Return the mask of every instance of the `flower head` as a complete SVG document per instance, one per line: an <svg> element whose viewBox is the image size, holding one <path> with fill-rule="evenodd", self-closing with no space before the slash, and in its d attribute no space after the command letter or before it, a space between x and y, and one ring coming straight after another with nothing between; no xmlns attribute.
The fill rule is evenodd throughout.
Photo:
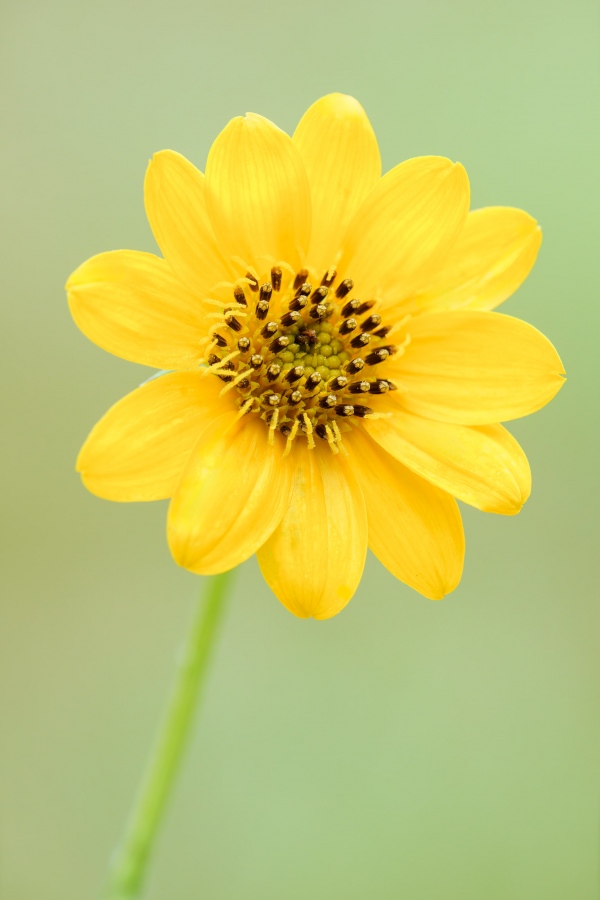
<svg viewBox="0 0 600 900"><path fill-rule="evenodd" d="M268 120L253 114L231 120L212 145L204 175L176 152L156 153L146 174L145 201L149 221L164 258L132 250L102 253L77 268L66 285L74 321L91 340L120 357L170 371L151 380L117 403L94 428L81 451L77 466L87 487L97 495L120 502L169 498L168 543L178 564L204 575L226 571L257 552L262 573L279 599L298 616L330 617L344 608L359 584L368 546L394 575L429 598L441 598L458 584L463 566L464 536L456 498L485 511L514 515L530 494L530 472L524 452L500 422L526 415L547 404L563 384L563 367L551 343L531 325L493 311L528 275L542 240L534 219L518 209L495 207L469 212L469 185L464 167L439 156L404 161L382 177L377 140L362 108L353 98L333 93L309 108L291 139Z"/></svg>

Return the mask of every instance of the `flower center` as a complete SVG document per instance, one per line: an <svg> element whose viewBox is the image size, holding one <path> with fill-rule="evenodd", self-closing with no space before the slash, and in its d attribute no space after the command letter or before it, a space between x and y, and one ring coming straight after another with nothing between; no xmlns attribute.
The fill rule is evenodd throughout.
<svg viewBox="0 0 600 900"><path fill-rule="evenodd" d="M271 268L269 280L262 280L251 270L233 285L233 302L208 301L221 307L207 339L209 343L203 361L210 372L225 382L221 394L234 390L241 415L256 414L266 422L273 442L276 429L287 439L289 449L296 436L305 435L310 449L315 447L314 435L327 442L336 453L344 432L350 429L353 419L379 416L368 404L369 395L380 395L397 388L393 382L380 376L378 367L402 348L385 341L392 329L375 310L375 301L363 301L352 296L354 283L348 278L339 281L335 268L327 270L316 287L309 280L309 272L304 269L296 272L283 265Z"/></svg>

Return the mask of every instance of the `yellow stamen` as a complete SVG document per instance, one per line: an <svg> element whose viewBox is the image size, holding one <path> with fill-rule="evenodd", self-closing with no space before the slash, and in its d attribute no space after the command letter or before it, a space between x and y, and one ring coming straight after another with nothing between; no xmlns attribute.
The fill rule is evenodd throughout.
<svg viewBox="0 0 600 900"><path fill-rule="evenodd" d="M282 261L277 262L277 266L284 270L288 272L293 279L296 274L295 269L287 262L282 260Z"/></svg>
<svg viewBox="0 0 600 900"><path fill-rule="evenodd" d="M237 304L233 304L229 303L227 306L227 314L234 311L237 317L245 317L249 314L245 309ZM213 313L209 313L205 315L205 318L209 319L217 318L224 322L226 317L224 313L220 312Z"/></svg>
<svg viewBox="0 0 600 900"><path fill-rule="evenodd" d="M332 452L335 454L339 454L339 449L336 445L335 439L331 428L326 424L325 429L328 443Z"/></svg>
<svg viewBox="0 0 600 900"><path fill-rule="evenodd" d="M214 374L222 369L226 367L227 363L231 360L240 355L240 350L235 350L223 358L219 361L211 365L202 373L201 377L203 378L207 375Z"/></svg>
<svg viewBox="0 0 600 900"><path fill-rule="evenodd" d="M331 421L331 425L336 441L339 446L339 449L346 458L348 458L348 453L343 443L342 433L341 432L337 422L336 423L335 419Z"/></svg>
<svg viewBox="0 0 600 900"><path fill-rule="evenodd" d="M218 307L222 309L226 307L230 307L234 305L230 300L226 301L223 301L212 298L204 298L201 302L204 304Z"/></svg>
<svg viewBox="0 0 600 900"><path fill-rule="evenodd" d="M212 287L212 292L214 292L221 289L225 289L231 291L234 285L232 282L226 281L221 281L217 283Z"/></svg>
<svg viewBox="0 0 600 900"><path fill-rule="evenodd" d="M292 444L297 434L298 430L300 426L300 420L296 419L293 426L291 431L287 438L286 445L283 454L283 459L287 456L291 450Z"/></svg>
<svg viewBox="0 0 600 900"><path fill-rule="evenodd" d="M227 392L238 385L240 381L243 381L252 371L249 367L239 373L231 382L226 383L222 390L220 391L219 396L223 396Z"/></svg>
<svg viewBox="0 0 600 900"><path fill-rule="evenodd" d="M332 419L331 425L334 435L336 442L341 443L342 439L342 436L336 421Z"/></svg>
<svg viewBox="0 0 600 900"><path fill-rule="evenodd" d="M204 354L201 360L201 363L206 363L208 357L212 352L212 351L218 347L218 341L213 339L213 340L206 349ZM205 342L211 338L207 337L202 339L201 340L201 344Z"/></svg>
<svg viewBox="0 0 600 900"><path fill-rule="evenodd" d="M407 334L403 342L398 347L397 351L396 356L400 356L403 355L406 349L411 343L411 338L410 334Z"/></svg>
<svg viewBox="0 0 600 900"><path fill-rule="evenodd" d="M313 427L311 422L306 412L303 412L302 416L306 430L308 445L309 449L315 449L315 442L313 436Z"/></svg>
<svg viewBox="0 0 600 900"><path fill-rule="evenodd" d="M250 275L255 278L257 283L259 282L259 277L257 272L255 268L244 261L241 257L237 256L231 256L230 258L232 263L238 266L244 270L244 272Z"/></svg>
<svg viewBox="0 0 600 900"><path fill-rule="evenodd" d="M274 445L275 440L274 436L276 427L277 427L279 416L279 409L276 407L269 423L269 427L268 442L270 445Z"/></svg>
<svg viewBox="0 0 600 900"><path fill-rule="evenodd" d="M240 419L247 413L254 402L255 397L251 397L243 403L237 415L236 420Z"/></svg>

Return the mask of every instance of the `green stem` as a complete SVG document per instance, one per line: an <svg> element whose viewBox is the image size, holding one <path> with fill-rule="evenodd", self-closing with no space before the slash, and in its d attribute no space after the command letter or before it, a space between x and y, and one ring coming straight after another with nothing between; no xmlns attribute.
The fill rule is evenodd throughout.
<svg viewBox="0 0 600 900"><path fill-rule="evenodd" d="M175 683L168 707L137 796L123 840L115 854L104 896L105 900L131 900L139 895L145 875L149 858L170 792L172 788L204 683L211 652L224 607L224 602L232 571L211 578L206 588L206 599L201 602L179 664Z"/></svg>

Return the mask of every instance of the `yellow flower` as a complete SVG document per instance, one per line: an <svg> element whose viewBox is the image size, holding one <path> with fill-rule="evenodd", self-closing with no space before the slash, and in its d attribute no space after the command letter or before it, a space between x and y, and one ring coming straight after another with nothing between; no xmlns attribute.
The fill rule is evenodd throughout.
<svg viewBox="0 0 600 900"><path fill-rule="evenodd" d="M89 491L117 502L170 498L167 539L176 562L194 572L209 575L230 569L256 553L265 579L285 606L300 617L330 618L347 604L359 584L368 547L395 576L431 599L439 599L457 586L462 572L465 538L455 497L482 510L511 515L518 512L530 493L530 469L522 449L500 422L531 414L549 401L563 385L563 366L551 343L529 323L491 311L521 285L535 261L542 237L536 221L519 209L492 207L469 212L469 184L464 167L441 157L408 159L382 177L378 143L363 108L351 97L335 94L320 99L305 114L291 138L264 117L252 114L231 120L212 145L204 174L172 150L155 154L146 173L146 214L164 258L134 250L95 255L74 272L66 285L74 321L90 339L117 356L171 372L149 381L117 403L94 428L81 451L77 466Z"/></svg>

